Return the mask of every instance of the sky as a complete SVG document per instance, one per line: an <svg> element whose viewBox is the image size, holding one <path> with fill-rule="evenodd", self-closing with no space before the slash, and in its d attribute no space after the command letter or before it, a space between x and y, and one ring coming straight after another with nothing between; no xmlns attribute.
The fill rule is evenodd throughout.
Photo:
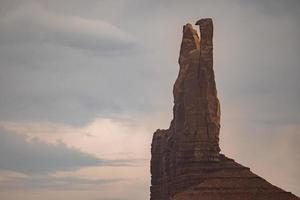
<svg viewBox="0 0 300 200"><path fill-rule="evenodd" d="M183 1L175 0L64 0L0 0L0 192L0 198L4 200L36 200L40 199L51 200L134 200L149 199L150 175L150 147L153 132L157 129L168 128L172 115L173 98L172 89L179 67L177 63L182 34L182 26L188 23L194 24L199 18L212 17L214 22L214 67L219 98L221 103L221 122L220 143L222 152L244 165L273 184L300 196L300 190L300 114L300 56L300 2L296 0L230 0L226 1L190 0Z"/></svg>

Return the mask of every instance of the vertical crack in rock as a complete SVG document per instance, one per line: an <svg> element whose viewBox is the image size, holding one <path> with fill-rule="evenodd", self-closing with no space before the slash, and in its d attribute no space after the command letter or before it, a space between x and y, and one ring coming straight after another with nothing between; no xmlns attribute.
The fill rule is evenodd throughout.
<svg viewBox="0 0 300 200"><path fill-rule="evenodd" d="M158 129L153 136L151 151L152 156L151 161L151 200L199 200L233 200L237 199L252 200L268 199L277 200L293 200L299 198L272 185L263 179L251 172L249 168L243 166L237 163L233 160L219 153L220 109L213 68L213 23L211 18L197 20L196 25L200 25L200 38L190 23L183 26L183 34L179 58L179 73L173 89L174 100L173 117L169 129L165 130Z"/></svg>

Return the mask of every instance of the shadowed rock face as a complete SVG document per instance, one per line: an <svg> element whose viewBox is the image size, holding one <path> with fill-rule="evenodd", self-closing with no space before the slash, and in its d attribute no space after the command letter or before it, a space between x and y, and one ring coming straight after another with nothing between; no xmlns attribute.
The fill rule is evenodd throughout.
<svg viewBox="0 0 300 200"><path fill-rule="evenodd" d="M183 35L180 52L179 61L179 73L173 89L174 100L173 115L173 119L168 130L163 130L158 129L153 136L152 146L151 151L152 155L151 162L151 200L238 200L261 200L259 199L285 200L300 199L295 196L276 187L251 172L248 168L241 165L219 153L220 108L218 100L213 68L213 24L211 19L201 19L195 24L200 26L201 40L191 24L186 24L183 28Z"/></svg>

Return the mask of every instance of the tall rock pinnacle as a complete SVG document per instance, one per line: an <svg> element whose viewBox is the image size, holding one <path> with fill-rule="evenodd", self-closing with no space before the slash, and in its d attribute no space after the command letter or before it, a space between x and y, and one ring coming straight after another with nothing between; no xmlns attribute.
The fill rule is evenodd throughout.
<svg viewBox="0 0 300 200"><path fill-rule="evenodd" d="M197 20L196 25L200 26L200 38L190 23L183 26L183 35L178 63L180 67L178 76L173 89L174 100L173 115L173 119L168 130L157 130L153 136L151 151L152 156L151 161L151 200L201 200L225 200L235 200L239 199L252 200L272 199L277 200L293 200L299 198L272 185L253 173L248 168L241 165L219 153L220 109L213 68L213 23L211 18Z"/></svg>
<svg viewBox="0 0 300 200"><path fill-rule="evenodd" d="M217 160L219 155L219 145L220 113L219 101L217 97L216 84L215 84L213 68L213 59L212 55L213 51L212 40L212 33L213 25L211 19L198 20L201 29L201 40L199 40L197 33L190 24L185 25L183 29L183 37L181 47L179 60L180 70L178 78L175 83L173 92L175 105L174 106L174 133L179 137L183 136L191 142L197 149L194 148L195 159L202 160ZM206 36L202 39L202 35Z"/></svg>

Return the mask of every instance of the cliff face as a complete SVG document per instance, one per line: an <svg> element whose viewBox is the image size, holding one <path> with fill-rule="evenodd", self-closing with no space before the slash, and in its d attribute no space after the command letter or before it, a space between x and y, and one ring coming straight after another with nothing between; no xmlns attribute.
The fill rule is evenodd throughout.
<svg viewBox="0 0 300 200"><path fill-rule="evenodd" d="M292 200L299 198L272 185L263 179L251 172L248 168L241 165L219 153L220 108L218 100L213 68L213 24L211 19L201 19L195 24L200 26L201 40L190 23L183 27L183 35L180 52L179 61L180 68L178 76L173 89L174 100L173 115L173 119L168 130L163 130L158 129L153 136L152 146L151 151L152 155L151 162L151 200L233 200L237 199L250 200L270 199L275 200Z"/></svg>

